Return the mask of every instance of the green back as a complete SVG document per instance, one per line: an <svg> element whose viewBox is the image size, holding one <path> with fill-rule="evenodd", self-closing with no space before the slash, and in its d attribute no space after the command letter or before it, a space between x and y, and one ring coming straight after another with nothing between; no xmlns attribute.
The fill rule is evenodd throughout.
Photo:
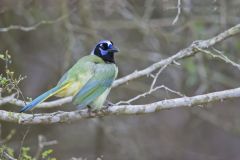
<svg viewBox="0 0 240 160"><path fill-rule="evenodd" d="M100 58L94 55L87 55L89 56L85 56L78 60L78 62L64 74L61 78L58 83L58 85L62 85L70 81L79 81L84 84L94 75L95 65L97 63L104 63L104 61Z"/></svg>
<svg viewBox="0 0 240 160"><path fill-rule="evenodd" d="M91 79L89 79L89 80L76 95L73 100L73 103L77 105L79 109L86 107L88 105L101 95L107 89L111 86L116 76L117 69L116 68L115 64L107 64L103 63L105 64L96 64L95 67L95 72Z"/></svg>

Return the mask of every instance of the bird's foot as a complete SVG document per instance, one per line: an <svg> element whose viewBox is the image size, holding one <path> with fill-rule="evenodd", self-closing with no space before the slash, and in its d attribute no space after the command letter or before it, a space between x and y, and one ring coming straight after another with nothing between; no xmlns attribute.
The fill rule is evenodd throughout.
<svg viewBox="0 0 240 160"><path fill-rule="evenodd" d="M108 113L109 111L110 106L113 106L111 105L105 105L107 106L103 106L100 111L104 114Z"/></svg>
<svg viewBox="0 0 240 160"><path fill-rule="evenodd" d="M110 101L107 101L107 106L104 108L108 107L106 108L113 106L115 104Z"/></svg>
<svg viewBox="0 0 240 160"><path fill-rule="evenodd" d="M87 110L89 117L94 116L92 114L92 110L91 106L88 105L87 108L88 112Z"/></svg>
<svg viewBox="0 0 240 160"><path fill-rule="evenodd" d="M108 100L105 107L104 105L102 109L101 110L101 111L106 112L108 112L108 110L110 107L115 105L115 104L109 101Z"/></svg>

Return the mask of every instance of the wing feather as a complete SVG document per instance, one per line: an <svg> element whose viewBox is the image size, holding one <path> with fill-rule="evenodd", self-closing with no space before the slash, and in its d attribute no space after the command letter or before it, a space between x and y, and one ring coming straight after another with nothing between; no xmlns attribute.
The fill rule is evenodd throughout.
<svg viewBox="0 0 240 160"><path fill-rule="evenodd" d="M95 100L98 97L107 89L110 87L113 82L115 78L116 72L115 68L113 65L103 64L96 64L95 71L93 75L89 80L80 90L76 95L73 100L73 104L78 105L78 109L81 109L85 107Z"/></svg>

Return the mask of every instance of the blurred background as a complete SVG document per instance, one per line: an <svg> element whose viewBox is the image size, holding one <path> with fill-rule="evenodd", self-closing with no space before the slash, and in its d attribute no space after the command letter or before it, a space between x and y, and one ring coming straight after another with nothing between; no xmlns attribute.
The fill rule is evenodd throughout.
<svg viewBox="0 0 240 160"><path fill-rule="evenodd" d="M194 41L200 39L208 39L240 22L240 0L181 0L181 12L178 19L173 23L177 15L178 0L56 0L26 0L22 1L14 0L0 0L0 28L5 28L14 25L18 25L7 30L0 29L0 52L8 51L12 57L12 63L10 68L18 75L28 76L19 85L24 96L33 98L55 85L63 73L75 63L79 58L90 53L95 44L102 39L110 39L119 47L121 52L116 55L116 62L119 67L119 78L136 70L143 69L156 62L175 54L180 50L187 47ZM92 160L97 158L113 160L132 159L141 160L150 159L157 160L161 159L168 160L176 159L181 160L222 160L227 159L236 160L240 159L240 110L239 106L240 100L236 99L214 104L210 104L202 108L188 108L174 109L151 114L126 116L111 116L74 122L66 124L23 126L11 123L1 122L2 137L6 137L13 128L17 132L7 144L18 153L21 146L30 146L33 156L38 150L38 136L43 135L49 140L57 140L58 144L50 146L54 151L53 155L58 159L70 159L74 157L80 157ZM232 88L239 86L240 71L232 66L203 54L198 54L178 62L182 65L170 65L161 73L156 83L157 86L163 85L189 96ZM113 103L133 97L149 90L152 80L151 76L146 76L113 89L108 99ZM239 63L240 37L236 36L218 44L215 48L237 63ZM131 104L142 104L177 97L165 90L159 90L148 96ZM75 106L67 105L49 110L41 110L35 109L33 113L46 112L52 112L58 110L75 110ZM18 111L19 107L6 105L3 109L11 111ZM0 62L0 73L4 72L4 63ZM24 144L22 140L25 134Z"/></svg>

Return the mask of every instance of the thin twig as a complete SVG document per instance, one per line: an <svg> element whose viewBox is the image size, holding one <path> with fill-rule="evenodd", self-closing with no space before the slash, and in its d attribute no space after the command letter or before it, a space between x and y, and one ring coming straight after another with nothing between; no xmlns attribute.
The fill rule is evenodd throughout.
<svg viewBox="0 0 240 160"><path fill-rule="evenodd" d="M207 50L198 48L196 46L196 49L206 54L211 56L211 57L220 59L227 63L228 63L240 70L240 64L238 64L235 62L231 60L226 56L219 51L215 49L219 55L213 53Z"/></svg>
<svg viewBox="0 0 240 160"><path fill-rule="evenodd" d="M7 160L18 160L8 154L6 151L3 151L3 152L2 156Z"/></svg>
<svg viewBox="0 0 240 160"><path fill-rule="evenodd" d="M49 141L47 141L45 137L43 135L39 135L38 138L38 148L35 156L34 157L35 160L38 160L42 151L44 148L45 147L57 144L59 142L55 140Z"/></svg>
<svg viewBox="0 0 240 160"><path fill-rule="evenodd" d="M150 88L151 91L154 87L157 80L159 76L162 72L168 65L167 63L166 65L165 65L160 69L159 70L156 75L155 75L151 85Z"/></svg>
<svg viewBox="0 0 240 160"><path fill-rule="evenodd" d="M142 94L136 96L126 101L120 101L114 105L128 104L130 105L131 103L143 97L147 97L146 96L151 94L156 91L160 89L165 89L165 90L175 94L179 96L184 97L185 95L179 92L173 90L163 85L159 86L158 86L149 90L149 91Z"/></svg>
<svg viewBox="0 0 240 160"><path fill-rule="evenodd" d="M24 142L31 128L31 126L28 126L24 134L20 144L20 149L21 147L18 157L19 160L22 155L22 148L24 144Z"/></svg>
<svg viewBox="0 0 240 160"><path fill-rule="evenodd" d="M182 8L181 4L181 0L178 0L177 10L177 14L172 23L172 25L175 25L179 18L181 13L181 6Z"/></svg>
<svg viewBox="0 0 240 160"><path fill-rule="evenodd" d="M52 24L60 21L67 17L69 15L64 15L54 20L47 20L49 21L45 20L41 21L31 26L27 26L15 25L11 25L7 27L3 28L0 28L0 32L7 32L11 30L19 30L27 32L30 31L37 29L40 26L46 24Z"/></svg>

